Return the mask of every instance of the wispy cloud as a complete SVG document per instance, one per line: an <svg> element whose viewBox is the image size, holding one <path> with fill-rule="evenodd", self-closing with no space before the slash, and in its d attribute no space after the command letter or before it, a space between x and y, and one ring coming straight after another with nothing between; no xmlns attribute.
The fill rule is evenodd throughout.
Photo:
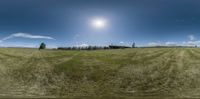
<svg viewBox="0 0 200 99"><path fill-rule="evenodd" d="M165 42L165 45L170 46L175 46L179 43L175 42Z"/></svg>
<svg viewBox="0 0 200 99"><path fill-rule="evenodd" d="M0 40L0 42L2 42L9 39L18 38L24 38L37 39L51 39L51 40L55 39L49 36L38 35L34 35L27 33L15 33L10 35L6 37L4 37L4 38Z"/></svg>
<svg viewBox="0 0 200 99"><path fill-rule="evenodd" d="M75 40L79 38L80 36L80 34L75 34L73 38Z"/></svg>
<svg viewBox="0 0 200 99"><path fill-rule="evenodd" d="M151 42L147 44L150 46L177 46L179 44L176 42L171 42L167 41L169 42Z"/></svg>
<svg viewBox="0 0 200 99"><path fill-rule="evenodd" d="M161 46L162 45L161 42L151 42L147 44L150 46Z"/></svg>
<svg viewBox="0 0 200 99"><path fill-rule="evenodd" d="M193 35L188 35L187 37L188 39L182 42L174 42L170 41L166 42L151 42L147 44L150 46L189 46L200 45L200 40L199 40Z"/></svg>
<svg viewBox="0 0 200 99"><path fill-rule="evenodd" d="M195 36L193 35L188 35L188 39L191 41L196 40Z"/></svg>
<svg viewBox="0 0 200 99"><path fill-rule="evenodd" d="M118 42L121 44L124 44L124 42L122 41Z"/></svg>
<svg viewBox="0 0 200 99"><path fill-rule="evenodd" d="M200 45L200 41L187 41L182 43L185 45Z"/></svg>
<svg viewBox="0 0 200 99"><path fill-rule="evenodd" d="M77 45L77 47L88 47L89 45L90 44L82 43L84 44Z"/></svg>
<svg viewBox="0 0 200 99"><path fill-rule="evenodd" d="M189 45L187 46L194 45L200 45L200 40L196 40L198 39L193 35L188 35L188 39L190 40L182 42L184 46L185 45Z"/></svg>

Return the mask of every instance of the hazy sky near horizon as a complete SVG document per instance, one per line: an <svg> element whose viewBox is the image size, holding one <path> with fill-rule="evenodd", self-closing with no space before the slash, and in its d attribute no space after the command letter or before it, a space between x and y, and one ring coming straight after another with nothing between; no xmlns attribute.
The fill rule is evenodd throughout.
<svg viewBox="0 0 200 99"><path fill-rule="evenodd" d="M137 46L151 45L200 45L200 0L0 0L0 46L19 46L36 47L41 42L45 42L49 47L64 46L89 45L105 45L112 44L131 45L132 42L136 42ZM104 27L95 27L93 22L99 20L104 22ZM96 25L98 25L97 21Z"/></svg>

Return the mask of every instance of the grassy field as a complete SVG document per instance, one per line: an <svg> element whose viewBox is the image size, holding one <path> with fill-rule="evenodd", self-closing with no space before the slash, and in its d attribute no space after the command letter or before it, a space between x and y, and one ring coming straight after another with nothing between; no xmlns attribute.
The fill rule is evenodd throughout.
<svg viewBox="0 0 200 99"><path fill-rule="evenodd" d="M123 97L200 97L200 49L196 48L143 48L130 49L108 50L86 51L72 51L50 50L25 49L9 48L0 48L0 97L70 97L93 96Z"/></svg>

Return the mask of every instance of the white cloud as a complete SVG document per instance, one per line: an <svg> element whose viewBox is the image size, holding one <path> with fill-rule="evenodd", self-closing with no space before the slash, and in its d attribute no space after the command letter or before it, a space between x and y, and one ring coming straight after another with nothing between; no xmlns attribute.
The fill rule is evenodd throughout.
<svg viewBox="0 0 200 99"><path fill-rule="evenodd" d="M147 44L150 46L159 46L163 45L159 42L151 42Z"/></svg>
<svg viewBox="0 0 200 99"><path fill-rule="evenodd" d="M121 44L124 44L124 42L122 41L118 42Z"/></svg>
<svg viewBox="0 0 200 99"><path fill-rule="evenodd" d="M179 44L176 42L152 42L148 43L148 46L177 46Z"/></svg>
<svg viewBox="0 0 200 99"><path fill-rule="evenodd" d="M175 42L165 42L165 45L170 46L176 46L178 44Z"/></svg>
<svg viewBox="0 0 200 99"><path fill-rule="evenodd" d="M184 45L200 45L200 41L186 41L188 42L183 42Z"/></svg>
<svg viewBox="0 0 200 99"><path fill-rule="evenodd" d="M195 36L193 35L188 35L188 39L190 40L182 42L183 45L189 46L196 45L200 45L200 40L197 40Z"/></svg>
<svg viewBox="0 0 200 99"><path fill-rule="evenodd" d="M160 41L156 42L152 42L148 43L148 46L190 46L199 45L200 47L200 40L199 40L193 35L188 35L187 37L188 39L182 42L174 42L170 41L166 42L158 42Z"/></svg>
<svg viewBox="0 0 200 99"><path fill-rule="evenodd" d="M194 35L188 35L189 40L192 41L196 39Z"/></svg>
<svg viewBox="0 0 200 99"><path fill-rule="evenodd" d="M84 43L82 44L76 46L78 47L88 47L89 45Z"/></svg>
<svg viewBox="0 0 200 99"><path fill-rule="evenodd" d="M15 33L10 35L6 37L4 37L4 38L0 40L0 43L6 40L14 38L24 38L37 39L52 39L50 40L55 39L49 36L36 35L32 35L28 33Z"/></svg>

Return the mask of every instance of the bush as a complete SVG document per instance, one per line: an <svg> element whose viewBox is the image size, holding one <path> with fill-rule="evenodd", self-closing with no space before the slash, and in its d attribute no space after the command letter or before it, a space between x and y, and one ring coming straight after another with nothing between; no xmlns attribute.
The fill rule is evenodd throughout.
<svg viewBox="0 0 200 99"><path fill-rule="evenodd" d="M46 44L45 43L41 43L39 49L40 50L41 49L45 49L46 48Z"/></svg>

